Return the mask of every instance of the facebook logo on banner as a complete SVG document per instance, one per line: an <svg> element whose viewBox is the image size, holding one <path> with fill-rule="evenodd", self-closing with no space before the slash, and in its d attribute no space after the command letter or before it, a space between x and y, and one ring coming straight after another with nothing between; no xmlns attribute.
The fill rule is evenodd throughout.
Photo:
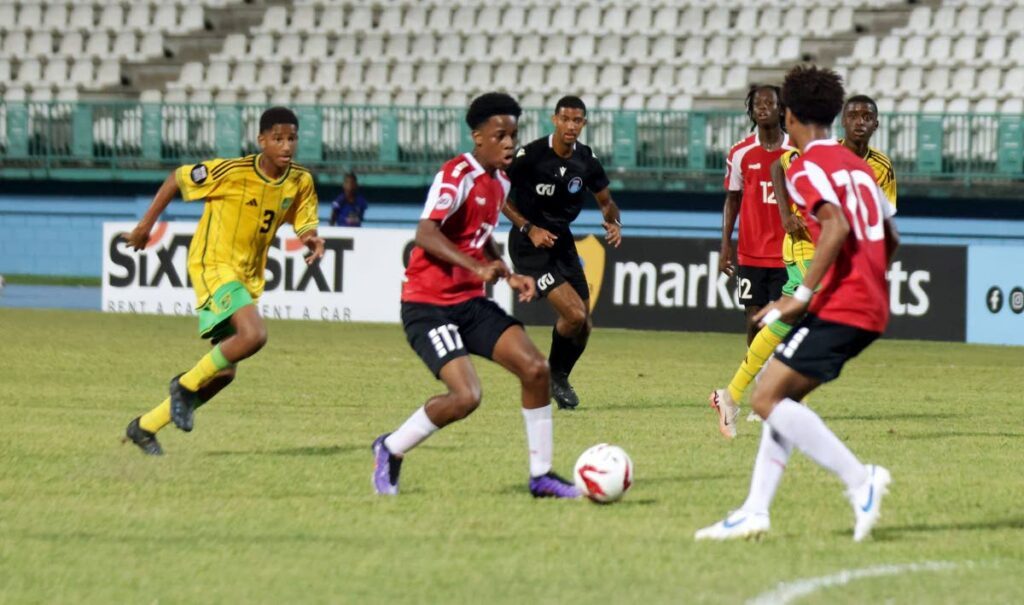
<svg viewBox="0 0 1024 605"><path fill-rule="evenodd" d="M1006 246L972 246L968 249L968 270L967 341L974 343L1013 345L1024 345L1024 247Z"/></svg>

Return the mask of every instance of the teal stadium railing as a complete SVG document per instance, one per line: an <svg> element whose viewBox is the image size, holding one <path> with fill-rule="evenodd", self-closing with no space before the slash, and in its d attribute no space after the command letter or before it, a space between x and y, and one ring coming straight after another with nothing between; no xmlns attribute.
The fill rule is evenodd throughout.
<svg viewBox="0 0 1024 605"><path fill-rule="evenodd" d="M96 180L160 180L173 165L213 157L232 157L255 150L261 106L152 104L101 102L18 102L0 100L0 175L6 178ZM297 160L315 170L322 182L338 182L346 170L356 170L377 184L420 185L427 183L441 162L471 145L461 108L358 106L296 106L301 125ZM743 113L711 111L592 111L584 140L594 148L613 178L629 181L637 188L661 189L718 188L728 148L749 132L750 122ZM1024 116L1000 114L892 114L882 115L873 144L890 154L902 183L911 179L967 186L1024 179ZM520 121L520 139L527 142L549 131L549 110L527 110Z"/></svg>

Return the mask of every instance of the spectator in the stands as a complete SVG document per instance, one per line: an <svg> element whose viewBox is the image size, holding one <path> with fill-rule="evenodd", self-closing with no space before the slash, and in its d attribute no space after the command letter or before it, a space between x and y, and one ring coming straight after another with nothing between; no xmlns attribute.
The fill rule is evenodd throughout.
<svg viewBox="0 0 1024 605"><path fill-rule="evenodd" d="M330 221L330 225L357 227L361 226L368 204L366 199L358 190L358 181L356 175L351 172L345 175L342 192L333 200Z"/></svg>

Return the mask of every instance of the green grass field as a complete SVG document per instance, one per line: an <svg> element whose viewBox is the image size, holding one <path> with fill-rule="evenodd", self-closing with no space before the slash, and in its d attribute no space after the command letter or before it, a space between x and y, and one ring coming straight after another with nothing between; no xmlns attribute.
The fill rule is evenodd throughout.
<svg viewBox="0 0 1024 605"><path fill-rule="evenodd" d="M810 592L799 603L1024 603L1024 472L1023 349L893 341L879 342L848 366L843 377L814 396L811 404L862 459L887 465L895 478L873 541L855 545L851 540L852 515L838 480L796 453L772 511L773 530L761 543L695 544L691 534L743 502L760 426L744 424L735 443L721 439L705 395L727 381L744 351L740 336L597 330L574 378L584 406L575 413L555 413L556 469L567 475L580 451L601 440L620 444L634 457L637 483L622 502L610 506L531 499L526 489L527 464L517 383L498 367L479 359L485 401L475 416L436 435L405 460L401 497L386 500L372 494L370 441L394 427L440 387L407 346L399 326L271 321L268 348L242 365L236 383L196 415L196 431L186 435L171 427L159 434L168 456L152 460L118 441L128 420L162 400L168 380L205 352L192 319L2 309L0 313L0 602L95 603L365 603L742 603L790 582L876 566L948 561L949 567L864 578ZM530 330L545 351L550 328Z"/></svg>

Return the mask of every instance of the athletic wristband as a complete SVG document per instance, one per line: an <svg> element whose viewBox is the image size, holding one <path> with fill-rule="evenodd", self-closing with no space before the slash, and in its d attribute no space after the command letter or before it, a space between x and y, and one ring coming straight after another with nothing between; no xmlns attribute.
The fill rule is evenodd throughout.
<svg viewBox="0 0 1024 605"><path fill-rule="evenodd" d="M781 316L781 311L776 308L771 308L765 315L762 319L762 323L766 326L771 324L778 320Z"/></svg>
<svg viewBox="0 0 1024 605"><path fill-rule="evenodd" d="M811 299L813 295L813 290L801 284L796 290L793 295L793 298L799 301L804 303L808 303Z"/></svg>
<svg viewBox="0 0 1024 605"><path fill-rule="evenodd" d="M532 227L532 224L529 222L525 222L519 229L522 234L527 235Z"/></svg>

